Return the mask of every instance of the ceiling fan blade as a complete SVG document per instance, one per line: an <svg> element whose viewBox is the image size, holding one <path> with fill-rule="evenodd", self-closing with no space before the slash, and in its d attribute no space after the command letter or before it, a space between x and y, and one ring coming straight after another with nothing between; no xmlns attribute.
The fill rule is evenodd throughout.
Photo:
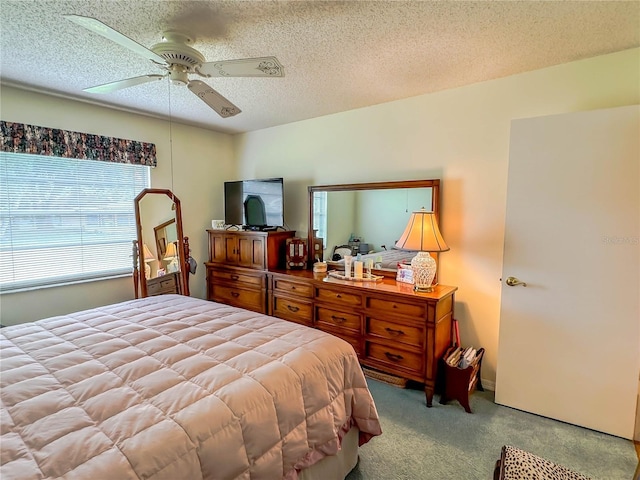
<svg viewBox="0 0 640 480"><path fill-rule="evenodd" d="M109 93L118 90L134 86L165 78L166 75L142 75L144 76L135 77L108 83L84 89L84 91L91 93L101 93L99 94Z"/></svg>
<svg viewBox="0 0 640 480"><path fill-rule="evenodd" d="M203 63L198 70L203 76L212 77L284 77L284 68L274 55L268 57L264 57L241 59L220 61Z"/></svg>
<svg viewBox="0 0 640 480"><path fill-rule="evenodd" d="M164 59L150 50L98 20L93 18L76 15L62 15L69 20L120 45L132 51L137 54L154 62L163 65L166 63Z"/></svg>
<svg viewBox="0 0 640 480"><path fill-rule="evenodd" d="M218 113L221 117L226 118L240 114L241 110L220 94L204 82L197 80L191 80L188 85L189 90L199 97L204 102Z"/></svg>

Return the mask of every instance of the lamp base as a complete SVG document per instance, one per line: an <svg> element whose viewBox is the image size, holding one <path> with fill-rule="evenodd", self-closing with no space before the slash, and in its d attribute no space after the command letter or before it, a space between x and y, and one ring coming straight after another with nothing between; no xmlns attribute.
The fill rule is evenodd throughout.
<svg viewBox="0 0 640 480"><path fill-rule="evenodd" d="M429 286L422 286L414 285L414 291L426 293L432 293L437 285L439 285L436 283Z"/></svg>
<svg viewBox="0 0 640 480"><path fill-rule="evenodd" d="M177 260L177 258L174 258L166 265L167 273L171 273L179 271L179 264Z"/></svg>
<svg viewBox="0 0 640 480"><path fill-rule="evenodd" d="M427 252L419 252L411 261L411 265L414 275L414 291L429 292L433 291L433 287L432 283L435 276L437 264L431 255Z"/></svg>

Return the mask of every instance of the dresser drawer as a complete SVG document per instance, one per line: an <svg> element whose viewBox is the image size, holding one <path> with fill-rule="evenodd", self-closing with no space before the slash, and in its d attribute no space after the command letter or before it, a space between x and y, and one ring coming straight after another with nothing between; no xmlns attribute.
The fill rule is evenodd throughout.
<svg viewBox="0 0 640 480"><path fill-rule="evenodd" d="M378 312L386 312L394 314L399 314L419 318L426 318L426 304L420 303L408 303L373 297L367 297L367 307Z"/></svg>
<svg viewBox="0 0 640 480"><path fill-rule="evenodd" d="M327 308L318 306L316 309L316 323L319 328L327 327L335 329L347 329L359 333L360 329L360 315L341 311L334 310Z"/></svg>
<svg viewBox="0 0 640 480"><path fill-rule="evenodd" d="M209 280L215 282L224 282L228 283L235 282L251 287L265 288L266 282L266 278L264 273L253 274L230 270L211 268L209 270Z"/></svg>
<svg viewBox="0 0 640 480"><path fill-rule="evenodd" d="M284 293L301 297L310 298L312 297L313 289L312 285L309 283L302 283L285 280L278 279L277 277L273 277L273 287L274 293Z"/></svg>
<svg viewBox="0 0 640 480"><path fill-rule="evenodd" d="M265 314L265 291L240 288L223 285L219 285L213 284L210 289L212 300L260 312Z"/></svg>
<svg viewBox="0 0 640 480"><path fill-rule="evenodd" d="M418 327L405 325L375 318L367 317L365 331L367 335L375 336L412 346L418 347L422 347L424 339L424 329Z"/></svg>
<svg viewBox="0 0 640 480"><path fill-rule="evenodd" d="M372 360L397 367L401 367L414 372L420 376L424 369L424 363L422 354L410 352L390 346L371 342L366 342L365 353L365 359Z"/></svg>
<svg viewBox="0 0 640 480"><path fill-rule="evenodd" d="M303 302L280 296L273 296L273 316L287 320L311 326L313 322L313 318L312 313L313 311L311 303Z"/></svg>
<svg viewBox="0 0 640 480"><path fill-rule="evenodd" d="M322 301L326 301L342 305L356 307L362 305L362 299L361 295L346 292L342 290L336 290L318 287L315 294L316 299Z"/></svg>
<svg viewBox="0 0 640 480"><path fill-rule="evenodd" d="M177 280L177 276L174 274L158 277L147 281L147 294L150 296L173 293L179 293L178 289Z"/></svg>

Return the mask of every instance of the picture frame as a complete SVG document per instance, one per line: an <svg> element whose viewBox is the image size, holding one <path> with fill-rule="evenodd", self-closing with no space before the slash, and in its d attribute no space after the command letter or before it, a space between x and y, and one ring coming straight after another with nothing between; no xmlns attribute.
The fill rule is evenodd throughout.
<svg viewBox="0 0 640 480"><path fill-rule="evenodd" d="M398 267L396 277L396 281L409 284L415 284L414 280L413 271L410 265L398 264Z"/></svg>

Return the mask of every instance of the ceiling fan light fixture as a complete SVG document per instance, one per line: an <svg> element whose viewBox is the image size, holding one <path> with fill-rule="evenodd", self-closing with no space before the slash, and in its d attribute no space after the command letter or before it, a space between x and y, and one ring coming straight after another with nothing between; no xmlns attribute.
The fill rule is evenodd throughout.
<svg viewBox="0 0 640 480"><path fill-rule="evenodd" d="M169 69L169 77L172 84L177 85L187 85L189 82L188 73L188 69L182 66L178 65L171 65Z"/></svg>

